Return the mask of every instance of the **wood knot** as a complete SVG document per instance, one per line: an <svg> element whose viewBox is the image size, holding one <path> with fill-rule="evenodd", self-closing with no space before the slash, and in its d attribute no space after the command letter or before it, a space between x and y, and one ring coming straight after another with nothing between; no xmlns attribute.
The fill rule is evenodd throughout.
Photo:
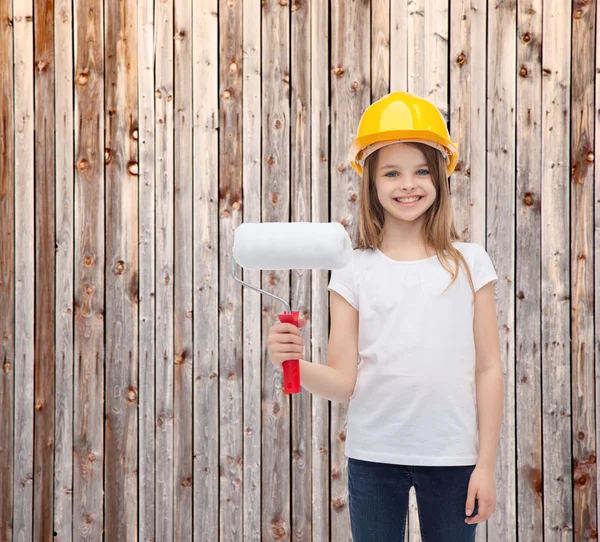
<svg viewBox="0 0 600 542"><path fill-rule="evenodd" d="M528 73L527 67L523 66L520 68L519 75L522 77L527 77Z"/></svg>
<svg viewBox="0 0 600 542"><path fill-rule="evenodd" d="M517 295L517 299L522 300L525 298L523 291L519 291Z"/></svg>
<svg viewBox="0 0 600 542"><path fill-rule="evenodd" d="M136 389L132 386L128 386L127 397L127 401L131 403L133 403L137 401L137 393Z"/></svg>
<svg viewBox="0 0 600 542"><path fill-rule="evenodd" d="M38 400L35 404L35 410L40 411L41 411L43 407L42 402Z"/></svg>
<svg viewBox="0 0 600 542"><path fill-rule="evenodd" d="M232 208L237 211L239 211L241 208L241 203L238 201L234 201L232 204Z"/></svg>
<svg viewBox="0 0 600 542"><path fill-rule="evenodd" d="M110 164L112 161L112 153L111 149L107 147L108 148L105 148L104 156L105 164Z"/></svg>
<svg viewBox="0 0 600 542"><path fill-rule="evenodd" d="M279 403L274 403L273 407L272 408L272 413L275 415L277 415L281 410Z"/></svg>
<svg viewBox="0 0 600 542"><path fill-rule="evenodd" d="M231 72L236 72L238 69L238 65L236 61L232 61L234 62L231 62L229 68Z"/></svg>
<svg viewBox="0 0 600 542"><path fill-rule="evenodd" d="M273 156L269 156L266 160L267 165L272 166L275 164L275 158Z"/></svg>
<svg viewBox="0 0 600 542"><path fill-rule="evenodd" d="M120 260L119 260L116 265L115 268L115 274L117 275L121 275L123 272L125 266L124 265L124 261Z"/></svg>
<svg viewBox="0 0 600 542"><path fill-rule="evenodd" d="M87 285L85 289L86 294L91 295L92 295L94 291L94 287L91 285Z"/></svg>
<svg viewBox="0 0 600 542"><path fill-rule="evenodd" d="M92 463L96 461L96 457L95 454L90 452L88 455L88 460L91 464Z"/></svg>
<svg viewBox="0 0 600 542"><path fill-rule="evenodd" d="M456 166L455 167L455 171L458 171L456 172L462 171L463 167L462 162L457 162Z"/></svg>
<svg viewBox="0 0 600 542"><path fill-rule="evenodd" d="M531 37L529 33L530 32L526 32L523 36L523 41L527 43L529 43L531 41Z"/></svg>
<svg viewBox="0 0 600 542"><path fill-rule="evenodd" d="M341 441L345 441L346 439L346 433L345 431L341 431L338 435L339 440Z"/></svg>
<svg viewBox="0 0 600 542"><path fill-rule="evenodd" d="M579 477L578 482L581 486L585 485L586 483L586 477L587 476L583 475Z"/></svg>
<svg viewBox="0 0 600 542"><path fill-rule="evenodd" d="M45 61L39 60L36 66L37 66L38 71L42 71L49 65L49 61Z"/></svg>
<svg viewBox="0 0 600 542"><path fill-rule="evenodd" d="M83 158L84 159L79 160L77 164L77 167L79 171L84 171L88 169L89 167L89 163L87 159Z"/></svg>
<svg viewBox="0 0 600 542"><path fill-rule="evenodd" d="M281 128L282 124L280 119L276 119L274 123L275 128L277 129Z"/></svg>
<svg viewBox="0 0 600 542"><path fill-rule="evenodd" d="M288 72L284 72L284 74L282 80L284 83L289 84L290 79L289 74Z"/></svg>
<svg viewBox="0 0 600 542"><path fill-rule="evenodd" d="M277 539L282 539L286 538L287 534L285 522L281 519L276 519L278 520L273 521L270 528L271 534Z"/></svg>
<svg viewBox="0 0 600 542"><path fill-rule="evenodd" d="M128 164L127 169L128 173L133 176L138 176L139 171L139 167L138 163L134 161L130 161Z"/></svg>
<svg viewBox="0 0 600 542"><path fill-rule="evenodd" d="M182 487L190 487L191 485L191 479L190 477L186 477L182 482Z"/></svg>
<svg viewBox="0 0 600 542"><path fill-rule="evenodd" d="M271 200L273 204L277 204L278 202L278 193L274 192L273 191Z"/></svg>
<svg viewBox="0 0 600 542"><path fill-rule="evenodd" d="M332 506L335 511L339 513L340 512L344 509L345 505L343 501L343 499L339 498L336 499L332 501Z"/></svg>
<svg viewBox="0 0 600 542"><path fill-rule="evenodd" d="M337 76L340 76L344 74L344 69L340 66L338 66L333 69L333 73Z"/></svg>
<svg viewBox="0 0 600 542"><path fill-rule="evenodd" d="M577 19L581 19L583 15L583 10L581 9L577 9L574 13L574 18Z"/></svg>
<svg viewBox="0 0 600 542"><path fill-rule="evenodd" d="M231 97L231 91L229 90L225 90L222 94L222 98L225 100L229 100Z"/></svg>
<svg viewBox="0 0 600 542"><path fill-rule="evenodd" d="M6 375L7 374L9 373L11 369L11 365L9 362L5 362L3 365L3 371Z"/></svg>
<svg viewBox="0 0 600 542"><path fill-rule="evenodd" d="M529 206L533 205L534 201L534 198L532 193L530 192L526 192L523 199L523 203L527 206Z"/></svg>
<svg viewBox="0 0 600 542"><path fill-rule="evenodd" d="M344 171L346 168L345 164L343 163L338 163L337 167L336 168L340 173Z"/></svg>
<svg viewBox="0 0 600 542"><path fill-rule="evenodd" d="M82 86L83 86L87 85L89 78L88 74L84 73L78 75L76 81L77 85Z"/></svg>
<svg viewBox="0 0 600 542"><path fill-rule="evenodd" d="M352 85L351 85L354 90L358 89L359 85L358 81L353 81Z"/></svg>
<svg viewBox="0 0 600 542"><path fill-rule="evenodd" d="M461 67L466 61L466 57L464 53L462 52L457 56L456 61Z"/></svg>
<svg viewBox="0 0 600 542"><path fill-rule="evenodd" d="M585 433L583 431L579 431L578 433L578 437L581 441L582 440L585 438Z"/></svg>
<svg viewBox="0 0 600 542"><path fill-rule="evenodd" d="M588 152L586 156L586 160L589 162L593 162L594 160L594 153L592 152Z"/></svg>

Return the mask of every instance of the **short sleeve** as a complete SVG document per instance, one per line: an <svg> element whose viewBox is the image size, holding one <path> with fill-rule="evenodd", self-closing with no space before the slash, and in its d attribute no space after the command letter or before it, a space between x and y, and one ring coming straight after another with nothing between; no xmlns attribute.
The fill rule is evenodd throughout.
<svg viewBox="0 0 600 542"><path fill-rule="evenodd" d="M343 297L358 311L358 300L357 285L355 280L354 267L354 259L355 255L353 254L348 263L344 268L334 269L332 271L331 278L328 286L328 290L332 290L337 292Z"/></svg>
<svg viewBox="0 0 600 542"><path fill-rule="evenodd" d="M498 278L496 271L489 255L485 249L479 245L474 243L474 263L472 273L473 282L476 292L491 281L496 282Z"/></svg>

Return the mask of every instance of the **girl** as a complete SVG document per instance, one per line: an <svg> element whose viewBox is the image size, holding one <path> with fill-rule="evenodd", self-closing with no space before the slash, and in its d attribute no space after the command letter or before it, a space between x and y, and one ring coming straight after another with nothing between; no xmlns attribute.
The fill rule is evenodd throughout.
<svg viewBox="0 0 600 542"><path fill-rule="evenodd" d="M349 402L346 447L351 528L355 542L403 540L410 487L415 487L422 538L429 542L475 541L476 524L489 518L496 504L494 473L503 409L503 384L493 286L498 277L486 251L477 244L459 242L454 226L448 178L457 163L458 154L439 111L430 102L403 92L394 92L373 103L364 113L348 159L361 178L358 241L350 263L343 269L333 270L329 284L331 319L327 366L300 360L301 383L305 389L331 401ZM291 324L275 324L269 331L268 352L278 370L286 359L298 359L304 351L300 330Z"/></svg>

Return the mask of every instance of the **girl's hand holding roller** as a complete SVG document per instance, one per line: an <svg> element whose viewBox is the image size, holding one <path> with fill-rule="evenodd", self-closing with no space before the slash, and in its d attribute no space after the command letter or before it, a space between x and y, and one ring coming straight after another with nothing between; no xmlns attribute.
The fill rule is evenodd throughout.
<svg viewBox="0 0 600 542"><path fill-rule="evenodd" d="M274 325L270 328L267 342L269 356L273 364L278 370L282 370L283 361L301 358L304 352L304 343L299 328L305 325L305 320L299 320L299 327L286 323L279 323Z"/></svg>

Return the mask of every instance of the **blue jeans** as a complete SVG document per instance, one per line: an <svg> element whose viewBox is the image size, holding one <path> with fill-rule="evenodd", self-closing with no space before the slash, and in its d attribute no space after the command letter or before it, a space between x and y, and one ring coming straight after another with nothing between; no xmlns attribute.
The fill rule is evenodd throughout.
<svg viewBox="0 0 600 542"><path fill-rule="evenodd" d="M415 486L422 542L471 542L475 540L476 525L465 524L465 511L469 479L476 465L440 467L396 465L370 462L348 458L348 475L349 507L352 533L354 542L404 542L405 525L410 487ZM478 513L476 501L472 517Z"/></svg>

